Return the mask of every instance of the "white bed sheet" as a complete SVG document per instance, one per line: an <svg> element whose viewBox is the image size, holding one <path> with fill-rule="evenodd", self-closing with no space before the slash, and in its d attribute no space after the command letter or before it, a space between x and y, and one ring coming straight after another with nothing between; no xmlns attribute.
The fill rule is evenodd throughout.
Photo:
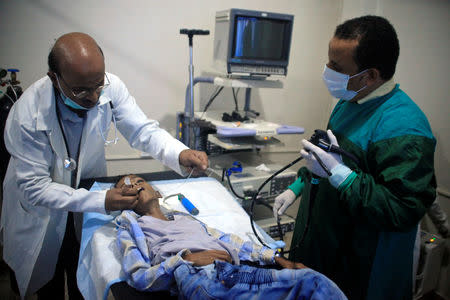
<svg viewBox="0 0 450 300"><path fill-rule="evenodd" d="M82 237L77 275L78 286L85 299L106 299L111 285L125 280L125 275L121 269L121 256L116 244L116 233L113 221L118 213L107 215L96 213L84 213ZM243 239L259 243L252 230L249 217L237 201L220 182L215 179L207 177L175 180L153 181L148 182L164 196L181 193L189 199L199 210L199 214L195 217L210 226L225 232L230 232L238 235ZM170 197L163 204L161 200L160 204L170 209L187 212L176 197ZM259 227L255 224L255 228L266 244L276 247L278 244ZM95 182L90 191L109 189L112 184Z"/></svg>

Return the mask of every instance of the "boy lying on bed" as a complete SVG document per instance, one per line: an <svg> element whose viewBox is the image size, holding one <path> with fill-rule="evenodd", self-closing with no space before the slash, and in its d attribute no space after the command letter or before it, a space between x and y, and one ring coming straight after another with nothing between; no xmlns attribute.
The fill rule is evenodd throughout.
<svg viewBox="0 0 450 300"><path fill-rule="evenodd" d="M124 211L117 219L119 248L123 256L122 267L127 276L128 284L139 290L151 291L169 290L183 299L336 299L347 299L340 289L328 278L301 264L289 261L275 255L276 251L241 239L237 235L223 233L206 225L187 214L179 212L164 214L161 210L159 203L160 194L141 178L134 175L129 175L120 179L116 186L120 188L134 188L139 190L139 199L134 211ZM124 182L126 177L130 179L131 187Z"/></svg>

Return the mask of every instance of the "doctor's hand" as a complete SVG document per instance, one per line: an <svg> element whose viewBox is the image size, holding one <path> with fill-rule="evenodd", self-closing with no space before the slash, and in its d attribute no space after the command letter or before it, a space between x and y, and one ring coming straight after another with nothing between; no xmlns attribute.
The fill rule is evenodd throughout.
<svg viewBox="0 0 450 300"><path fill-rule="evenodd" d="M343 163L340 154L325 151L308 141L303 138L302 143L304 148L301 150L301 154L304 158L306 162L306 167L314 174L321 177L328 177L328 175L319 163L312 153L312 152L316 153L323 163L328 169L330 171L336 166ZM327 134L329 139L332 145L339 146L336 138L331 130L327 130Z"/></svg>
<svg viewBox="0 0 450 300"><path fill-rule="evenodd" d="M125 186L121 188L113 188L107 191L105 199L105 210L110 211L130 209L130 210L134 209L138 202L138 189L130 186Z"/></svg>
<svg viewBox="0 0 450 300"><path fill-rule="evenodd" d="M187 149L182 151L179 155L179 164L187 168L187 172L191 172L193 168L194 170L193 174L196 175L200 174L201 172L206 170L209 165L208 158L205 152L189 149Z"/></svg>
<svg viewBox="0 0 450 300"><path fill-rule="evenodd" d="M296 200L296 196L294 192L290 189L289 188L275 198L273 206L273 212L275 219L278 219L280 215L284 214L284 213L289 206Z"/></svg>
<svg viewBox="0 0 450 300"><path fill-rule="evenodd" d="M231 257L228 252L221 250L208 250L204 251L194 252L193 253L189 251L182 256L183 259L192 262L194 266L204 266L212 263L216 260L226 261L227 262L232 263L232 261Z"/></svg>

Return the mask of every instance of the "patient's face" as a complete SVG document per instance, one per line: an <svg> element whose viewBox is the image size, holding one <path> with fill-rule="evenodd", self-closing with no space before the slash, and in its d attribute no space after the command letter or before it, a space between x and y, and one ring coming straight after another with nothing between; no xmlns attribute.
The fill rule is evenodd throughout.
<svg viewBox="0 0 450 300"><path fill-rule="evenodd" d="M131 174L123 177L117 182L116 187L119 188L123 188L127 186L125 182L125 178L129 177L131 184L131 188L138 189L136 190L143 189L139 192L138 203L134 210L137 213L143 215L149 212L151 205L155 205L155 204L159 206L158 198L162 197L160 193L154 190L152 186L147 183L144 179L136 175Z"/></svg>
<svg viewBox="0 0 450 300"><path fill-rule="evenodd" d="M125 178L129 177L131 184L132 187L139 187L141 186L145 188L143 185L146 184L144 185L148 186L151 190L152 188L145 180L138 176L133 174L128 175L124 176L117 182L116 187L119 188L123 188L125 185L126 187Z"/></svg>

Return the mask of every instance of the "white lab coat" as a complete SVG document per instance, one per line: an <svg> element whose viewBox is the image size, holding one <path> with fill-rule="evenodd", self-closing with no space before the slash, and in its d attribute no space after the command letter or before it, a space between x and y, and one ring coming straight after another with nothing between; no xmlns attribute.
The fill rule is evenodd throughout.
<svg viewBox="0 0 450 300"><path fill-rule="evenodd" d="M4 183L3 204L1 218L1 232L4 260L15 272L21 296L34 292L52 278L65 231L68 211L79 212L96 212L105 213L104 201L106 192L90 192L84 189L74 189L70 187L71 172L63 168L63 159L68 157L55 109L55 96L51 80L46 76L35 83L26 90L10 111L5 130L5 143L11 157ZM107 73L110 83L99 100L99 105L88 111L83 131L78 164L77 187L81 179L106 176L106 166L104 144L100 130L106 135L110 127L113 113L116 119L118 129L133 147L146 152L181 174L178 157L180 152L188 148L160 127L158 122L147 118L138 106L124 84L117 76ZM107 102L113 103L113 111Z"/></svg>

